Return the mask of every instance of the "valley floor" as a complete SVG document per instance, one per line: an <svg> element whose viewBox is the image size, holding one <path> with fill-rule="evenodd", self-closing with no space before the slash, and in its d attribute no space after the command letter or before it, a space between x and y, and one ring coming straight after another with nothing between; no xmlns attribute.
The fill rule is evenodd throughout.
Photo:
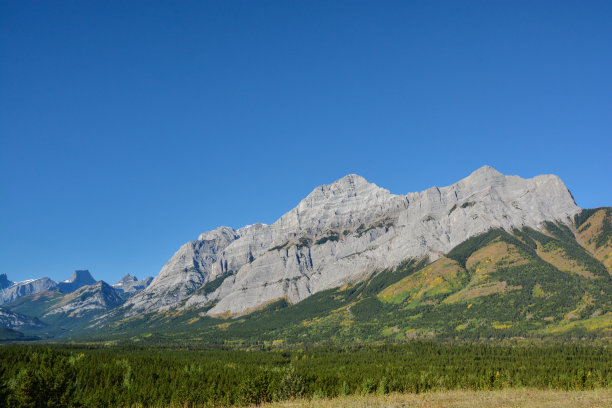
<svg viewBox="0 0 612 408"><path fill-rule="evenodd" d="M310 407L333 408L384 408L398 407L423 408L470 408L474 407L551 408L565 407L572 408L576 407L587 408L606 408L612 406L612 390L606 389L583 391L570 391L523 389L512 389L496 391L448 391L413 394L392 394L380 396L373 394L362 396L351 396L328 399L318 399L290 401L260 405L259 407L270 408L301 408Z"/></svg>

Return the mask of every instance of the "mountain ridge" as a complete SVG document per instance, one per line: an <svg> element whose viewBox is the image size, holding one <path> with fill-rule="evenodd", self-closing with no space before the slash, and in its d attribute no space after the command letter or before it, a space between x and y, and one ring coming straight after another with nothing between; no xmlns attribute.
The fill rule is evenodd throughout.
<svg viewBox="0 0 612 408"><path fill-rule="evenodd" d="M612 333L612 276L587 248L581 246L566 224L547 222L539 232L528 227L511 231L493 229L468 239L434 262L423 259L411 259L394 269L380 271L361 281L319 292L296 304L280 299L240 318L210 316L197 309L154 312L107 322L104 337L92 333L90 339L126 341L124 333L128 333L134 341L156 344L167 344L175 341L223 345L326 344L330 343L399 342L414 340L468 340L485 341L491 339L558 338L579 340L609 338ZM612 255L612 236L606 235L606 251ZM580 229L589 222L571 225Z"/></svg>
<svg viewBox="0 0 612 408"><path fill-rule="evenodd" d="M580 210L569 191L556 175L541 175L527 180L517 176L506 176L489 166L483 166L458 182L446 187L432 187L421 192L395 195L357 175L348 175L332 183L317 187L300 202L271 225L257 224L239 229L221 227L200 235L201 239L184 244L164 267L148 288L127 301L127 315L175 307L190 308L215 304L207 313L214 315L247 313L275 299L286 298L292 303L298 302L318 291L339 286L380 269L396 266L406 258L427 255L434 260L462 241L491 227L499 227L509 230L527 225L536 228L545 220L562 220L567 222ZM197 290L212 281L220 282L211 293Z"/></svg>
<svg viewBox="0 0 612 408"><path fill-rule="evenodd" d="M431 187L421 192L396 195L354 174L317 188L271 225L259 223L239 228L221 227L199 234L198 239L184 244L143 291L133 292L130 286L143 282L128 274L112 286L101 281L66 294L54 289L23 297L6 305L8 311L39 319L45 328L23 328L24 333L34 337L151 343L182 341L211 344L252 344L384 341L405 341L415 339L476 339L533 336L569 336L606 337L612 333L612 207L581 210L561 180L552 174L527 179L505 175L485 166L448 187Z"/></svg>

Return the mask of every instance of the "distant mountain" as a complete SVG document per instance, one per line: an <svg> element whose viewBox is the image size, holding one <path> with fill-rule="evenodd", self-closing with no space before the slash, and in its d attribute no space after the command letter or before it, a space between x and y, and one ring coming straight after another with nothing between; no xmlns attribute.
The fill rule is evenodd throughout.
<svg viewBox="0 0 612 408"><path fill-rule="evenodd" d="M5 304L16 300L21 297L39 293L48 290L58 290L63 293L70 293L86 285L94 284L96 281L91 275L88 270L76 270L70 278L61 282L56 282L46 277L38 279L32 279L21 282L14 283L8 279L5 274L0 275L0 304Z"/></svg>
<svg viewBox="0 0 612 408"><path fill-rule="evenodd" d="M64 329L84 326L91 323L90 319L99 316L120 305L131 295L144 288L151 282L152 278L148 278L140 281L130 275L126 275L117 285L118 290L103 281L96 282L88 270L76 270L69 279L56 283L47 278L16 283L2 291L8 301L5 305L6 309L1 309L4 314L4 320L8 322L10 316L11 325L5 325L6 328L16 328L31 331L42 329L56 335ZM21 319L24 323L28 319L39 324L21 325L16 324Z"/></svg>
<svg viewBox="0 0 612 408"><path fill-rule="evenodd" d="M59 315L64 315L73 318L82 317L94 313L104 312L123 303L123 299L115 289L103 281L100 281L92 285L84 286L73 292L66 295L54 307L42 316L47 317Z"/></svg>
<svg viewBox="0 0 612 408"><path fill-rule="evenodd" d="M4 328L13 329L34 329L43 328L44 324L37 319L14 312L4 308L0 307L0 327Z"/></svg>
<svg viewBox="0 0 612 408"><path fill-rule="evenodd" d="M0 290L7 288L13 285L15 283L8 279L6 274L0 274Z"/></svg>
<svg viewBox="0 0 612 408"><path fill-rule="evenodd" d="M0 291L0 304L3 304L11 302L21 297L47 290L52 290L57 289L57 283L47 277L37 279L33 279L15 283L5 288Z"/></svg>
<svg viewBox="0 0 612 408"><path fill-rule="evenodd" d="M75 270L72 276L68 279L62 282L58 282L58 287L61 293L71 293L84 286L89 285L96 283L96 280L93 278L88 270Z"/></svg>
<svg viewBox="0 0 612 408"><path fill-rule="evenodd" d="M58 290L46 291L22 297L11 303L4 305L5 308L15 313L36 318L46 325L43 330L23 330L29 333L35 332L46 337L54 337L61 334L89 326L94 319L121 305L124 301L124 297L115 289L103 281L99 281L91 285L86 285L73 292L64 294Z"/></svg>
<svg viewBox="0 0 612 408"><path fill-rule="evenodd" d="M149 286L153 279L152 277L148 277L142 280L138 280L136 276L133 276L127 273L121 280L116 283L112 285L117 291L124 293L132 294L137 292L143 290Z"/></svg>

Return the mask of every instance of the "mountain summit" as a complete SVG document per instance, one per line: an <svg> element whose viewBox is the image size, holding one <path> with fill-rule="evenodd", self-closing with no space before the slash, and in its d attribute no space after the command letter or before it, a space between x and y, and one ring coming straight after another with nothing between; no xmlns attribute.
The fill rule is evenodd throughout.
<svg viewBox="0 0 612 408"><path fill-rule="evenodd" d="M71 277L64 281L58 283L59 290L63 293L71 293L84 286L91 285L96 283L96 281L90 273L89 270L75 270Z"/></svg>
<svg viewBox="0 0 612 408"><path fill-rule="evenodd" d="M121 280L116 283L112 285L112 287L122 293L134 293L140 290L144 289L150 284L153 279L152 277L148 277L142 280L138 280L137 277L129 274L126 274Z"/></svg>
<svg viewBox="0 0 612 408"><path fill-rule="evenodd" d="M276 300L285 299L290 303L296 303L318 292L363 279L376 271L397 266L407 259L422 258L437 259L468 238L496 227L510 232L514 228L530 227L538 230L545 221L571 222L572 217L580 211L567 188L559 178L553 175L538 176L530 179L504 175L491 167L485 166L452 185L443 188L433 187L419 193L395 195L357 175L348 175L330 184L317 187L293 209L282 216L272 225L257 224L236 230L224 226L202 234L198 240L187 243L179 249L149 286L129 299L124 310L128 315L173 307L182 308L207 307L210 316L246 314Z"/></svg>

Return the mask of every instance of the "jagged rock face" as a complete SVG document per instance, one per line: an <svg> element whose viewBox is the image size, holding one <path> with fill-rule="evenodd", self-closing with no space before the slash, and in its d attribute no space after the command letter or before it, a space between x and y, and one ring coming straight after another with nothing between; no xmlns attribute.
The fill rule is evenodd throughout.
<svg viewBox="0 0 612 408"><path fill-rule="evenodd" d="M149 286L153 279L153 277L148 277L142 280L138 280L136 276L133 276L127 273L120 281L112 285L114 289L122 293L132 294L137 292L143 290Z"/></svg>
<svg viewBox="0 0 612 408"><path fill-rule="evenodd" d="M45 290L50 290L57 289L57 283L50 279L45 277L46 278L34 279L16 283L0 291L0 304L3 304L11 302L21 297L41 292Z"/></svg>
<svg viewBox="0 0 612 408"><path fill-rule="evenodd" d="M13 329L36 328L41 328L45 325L36 318L31 317L2 308L0 308L0 327L8 328Z"/></svg>
<svg viewBox="0 0 612 408"><path fill-rule="evenodd" d="M15 283L11 281L8 278L6 274L0 274L0 290L3 289L7 288L13 285Z"/></svg>
<svg viewBox="0 0 612 408"><path fill-rule="evenodd" d="M206 282L207 278L211 277L211 268L217 263L219 255L223 249L239 237L235 230L225 227L221 227L200 235L198 240L184 244L174 255L171 259L162 269L157 277L153 279L148 288L136 295L127 302L127 306L134 306L134 311L155 309L174 304L185 298Z"/></svg>
<svg viewBox="0 0 612 408"><path fill-rule="evenodd" d="M111 309L121 304L124 300L117 291L102 280L92 285L84 286L73 292L65 296L60 305L44 315L43 317L48 317L59 314L64 314L73 317L77 317L95 312L103 312Z"/></svg>
<svg viewBox="0 0 612 408"><path fill-rule="evenodd" d="M58 283L58 287L61 293L71 293L84 286L91 285L97 282L92 276L88 270L75 270L72 276L67 280Z"/></svg>
<svg viewBox="0 0 612 408"><path fill-rule="evenodd" d="M197 307L215 303L208 313L212 315L244 314L280 298L286 298L295 304L314 293L362 278L374 271L395 266L407 258L428 256L434 260L468 238L494 227L508 229L525 226L537 228L545 221L556 220L567 222L579 210L568 190L558 177L550 174L529 179L504 175L486 165L458 183L442 188L433 187L420 193L394 195L356 175L349 175L332 184L318 187L292 210L271 225L258 224L235 231L225 227L201 235L199 240L185 244L164 267L151 286L130 300L131 313L172 306Z"/></svg>

